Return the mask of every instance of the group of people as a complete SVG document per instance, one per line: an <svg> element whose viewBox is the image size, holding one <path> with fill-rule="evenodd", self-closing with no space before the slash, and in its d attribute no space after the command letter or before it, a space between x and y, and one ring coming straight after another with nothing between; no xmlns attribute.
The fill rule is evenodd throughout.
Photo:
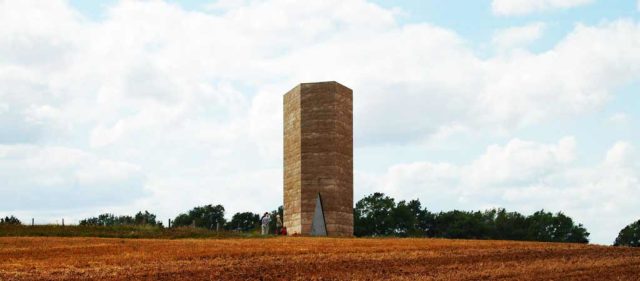
<svg viewBox="0 0 640 281"><path fill-rule="evenodd" d="M266 235L270 233L269 231L271 219L271 215L267 212L265 212L263 216L262 216L260 220L261 222L261 228L262 232L261 233L262 235ZM276 224L275 235L287 235L287 232L286 227L283 226L281 216L278 214L276 217Z"/></svg>

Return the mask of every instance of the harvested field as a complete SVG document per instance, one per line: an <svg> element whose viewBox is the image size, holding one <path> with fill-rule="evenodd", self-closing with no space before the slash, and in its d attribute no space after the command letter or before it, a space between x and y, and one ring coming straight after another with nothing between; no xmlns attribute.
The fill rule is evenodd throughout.
<svg viewBox="0 0 640 281"><path fill-rule="evenodd" d="M434 239L353 239L307 238L227 239L154 240L98 238L48 238L0 237L0 280L265 280L528 280L640 280L640 249L568 244L557 244L522 242L454 240Z"/></svg>

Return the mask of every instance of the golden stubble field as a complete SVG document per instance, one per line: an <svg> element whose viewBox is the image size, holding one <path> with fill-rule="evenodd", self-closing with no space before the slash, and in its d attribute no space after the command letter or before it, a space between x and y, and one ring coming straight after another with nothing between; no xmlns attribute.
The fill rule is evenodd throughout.
<svg viewBox="0 0 640 281"><path fill-rule="evenodd" d="M167 240L80 238L24 238L0 237L0 280L640 280L640 249L582 245L519 242L428 239L358 239L302 238Z"/></svg>

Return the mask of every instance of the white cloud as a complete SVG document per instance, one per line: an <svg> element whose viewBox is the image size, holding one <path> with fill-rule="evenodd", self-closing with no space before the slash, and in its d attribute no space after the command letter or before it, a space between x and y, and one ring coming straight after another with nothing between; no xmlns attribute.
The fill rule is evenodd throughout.
<svg viewBox="0 0 640 281"><path fill-rule="evenodd" d="M613 85L635 80L630 74L638 75L640 70L640 55L632 49L638 40L629 40L629 38L640 38L640 26L636 23L622 20L595 27L577 26L573 32L551 50L538 54L523 52L506 57L496 57L485 62L487 82L485 91L479 103L485 105L486 121L497 121L504 126L520 126L544 121L549 116L566 116L589 111L603 104L610 98Z"/></svg>
<svg viewBox="0 0 640 281"><path fill-rule="evenodd" d="M539 22L537 23L533 23L523 26L507 28L499 31L494 34L492 41L494 45L499 49L497 50L503 51L518 47L524 47L529 44L539 39L543 35L546 24Z"/></svg>
<svg viewBox="0 0 640 281"><path fill-rule="evenodd" d="M565 138L555 145L543 145L532 142L528 142L517 139L512 140L504 147L493 145L487 148L487 152L473 163L473 168L468 176L474 184L494 185L495 184L509 184L520 179L543 178L549 173L561 166L572 161L575 156L575 138Z"/></svg>
<svg viewBox="0 0 640 281"><path fill-rule="evenodd" d="M609 167L614 168L638 168L633 166L637 162L635 148L630 143L621 141L616 143L607 153L605 159L604 164Z"/></svg>
<svg viewBox="0 0 640 281"><path fill-rule="evenodd" d="M56 210L86 207L109 206L132 202L143 195L147 195L144 189L145 177L140 168L133 164L101 158L95 155L71 148L51 146L43 147L32 145L0 145L0 178L4 181L0 189L3 195L0 199L3 211L21 211L39 209L47 209Z"/></svg>
<svg viewBox="0 0 640 281"><path fill-rule="evenodd" d="M629 142L617 142L608 151L600 164L584 167L575 162L575 140L570 137L561 139L555 144L544 144L513 139L504 146L492 145L474 161L464 165L444 163L416 162L391 166L384 175L377 177L373 175L359 175L359 184L367 186L367 191L383 191L398 199L412 199L417 197L432 211L459 209L473 210L494 207L502 207L526 213L530 213L543 208L552 212L562 211L586 226L591 233L592 242L606 244L611 244L620 229L640 216L636 200L640 194L640 157Z"/></svg>
<svg viewBox="0 0 640 281"><path fill-rule="evenodd" d="M523 15L535 12L537 12L558 9L565 9L588 4L593 2L593 0L492 0L492 10L494 14L507 16L518 15Z"/></svg>
<svg viewBox="0 0 640 281"><path fill-rule="evenodd" d="M252 134L268 141L274 147L280 134L280 95L300 81L323 80L338 80L356 89L356 131L362 143L424 139L455 127L459 131L475 128L507 130L559 116L581 113L600 106L610 97L612 89L638 76L637 40L627 39L640 37L638 24L630 21L618 21L597 26L579 26L553 49L539 54L525 52L486 59L477 58L460 37L448 30L425 24L398 26L394 21L394 13L362 1L343 1L335 5L327 4L299 5L277 1L253 3L231 9L221 15L186 12L176 6L155 2L125 2L113 7L104 23L88 24L76 19L73 12L63 11L49 22L62 22L50 35L42 35L38 20L22 25L5 23L5 33L20 34L21 40L8 39L2 45L19 51L33 44L28 40L55 41L47 45L71 46L63 49L50 48L48 57L68 57L53 69L38 69L14 54L14 63L2 65L4 95L14 112L22 112L33 106L47 106L60 112L51 123L59 122L61 127L71 131L80 124L92 127L91 146L100 147L148 130L160 131L196 115L208 124L224 126L232 119L234 128L247 128L237 124L251 124ZM534 39L543 28L543 23L501 31L495 40L499 46L514 47ZM34 131L32 138L37 138L45 128L13 121L13 126ZM280 23L269 18L275 10L285 13ZM26 96L9 95L15 92L29 92ZM55 34L76 34L70 38ZM429 112L429 118L423 118L423 112ZM358 17L346 16L357 11ZM21 8L9 7L4 11Z"/></svg>
<svg viewBox="0 0 640 281"><path fill-rule="evenodd" d="M613 125L621 127L624 127L628 125L629 123L629 118L627 114L623 112L619 112L610 116L607 121Z"/></svg>

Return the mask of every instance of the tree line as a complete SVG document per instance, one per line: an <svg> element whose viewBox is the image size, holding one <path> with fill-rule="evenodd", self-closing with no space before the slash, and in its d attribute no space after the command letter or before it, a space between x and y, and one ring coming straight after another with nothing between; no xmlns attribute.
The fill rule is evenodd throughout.
<svg viewBox="0 0 640 281"><path fill-rule="evenodd" d="M229 222L225 218L225 208L221 205L207 205L194 208L185 213L180 214L173 220L172 225L176 227L187 226L192 226L213 229L220 227L226 230L231 231L248 232L257 230L260 226L260 219L261 215L253 212L239 212L234 214ZM276 216L279 215L282 219L283 213L283 207L281 206L270 212L272 219L270 223L270 229L275 230L276 228Z"/></svg>
<svg viewBox="0 0 640 281"><path fill-rule="evenodd" d="M407 201L403 200L396 203L395 199L382 193L373 193L358 201L354 209L354 235L360 237L422 237L464 239L517 240L530 241L584 243L589 243L589 233L582 224L576 223L572 219L561 212L553 213L541 210L527 216L516 212L510 212L501 208L482 211L464 211L456 210L444 212L430 212L418 199ZM209 205L195 207L188 211L180 214L172 220L171 227L196 227L214 230L219 229L227 231L250 232L259 230L261 214L250 212L240 212L233 214L228 222L225 218L225 208L221 205ZM145 210L139 212L132 216L125 215L119 216L107 213L81 220L79 225L102 226L131 225L141 225L164 228L163 223L157 219L156 215ZM622 229L614 242L614 246L623 246L640 247L640 219ZM21 221L12 215L0 219L0 225L20 225ZM270 229L275 229L277 215L283 216L283 208L281 206L270 212L272 219Z"/></svg>
<svg viewBox="0 0 640 281"><path fill-rule="evenodd" d="M412 237L433 237L442 238L465 239L517 240L555 242L588 243L589 234L582 224L575 224L571 218L560 212L555 214L542 210L528 216L523 215L517 212L509 212L504 209L492 209L484 211L461 211L457 210L445 212L433 213L422 207L421 203L418 199L407 202L403 200L396 203L394 199L381 193L374 193L357 202L354 212L354 231L356 236L389 236Z"/></svg>
<svg viewBox="0 0 640 281"><path fill-rule="evenodd" d="M124 215L118 216L108 213L102 214L96 217L92 217L80 220L79 225L102 226L130 225L145 225L162 227L163 225L161 221L156 220L156 215L149 212L145 210L144 212L140 211L133 216Z"/></svg>
<svg viewBox="0 0 640 281"><path fill-rule="evenodd" d="M20 220L12 215L13 216L7 216L4 218L0 218L0 225L20 225L22 224Z"/></svg>

